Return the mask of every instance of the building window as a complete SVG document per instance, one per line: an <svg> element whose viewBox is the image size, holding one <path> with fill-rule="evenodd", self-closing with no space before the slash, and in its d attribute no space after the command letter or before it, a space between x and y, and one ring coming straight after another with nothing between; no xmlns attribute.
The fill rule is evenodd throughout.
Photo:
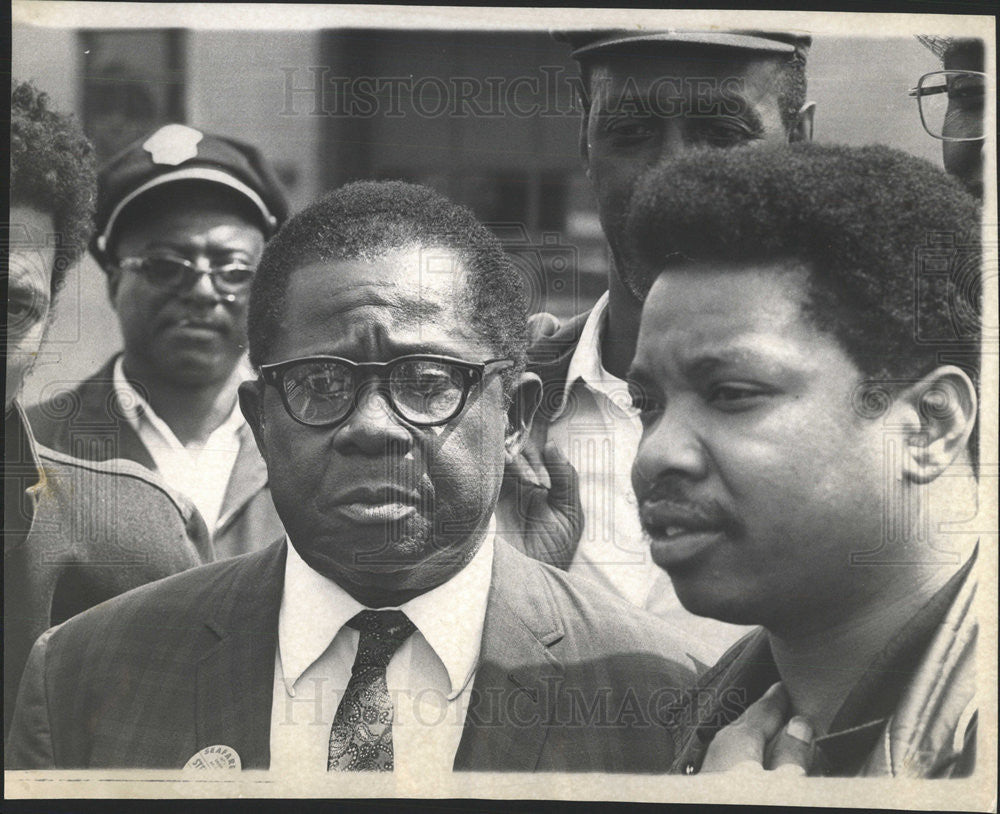
<svg viewBox="0 0 1000 814"><path fill-rule="evenodd" d="M184 31L180 29L157 29L153 30L87 30L79 33L83 57L82 88L84 130L95 146L99 162L106 161L130 143L167 123L185 121L185 103Z"/></svg>

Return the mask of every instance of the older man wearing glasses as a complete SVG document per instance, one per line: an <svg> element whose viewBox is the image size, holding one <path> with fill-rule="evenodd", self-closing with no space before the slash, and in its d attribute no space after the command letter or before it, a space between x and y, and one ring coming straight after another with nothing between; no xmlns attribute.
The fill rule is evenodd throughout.
<svg viewBox="0 0 1000 814"><path fill-rule="evenodd" d="M130 146L103 167L98 178L97 230L89 246L108 276L108 291L121 327L125 348L90 378L70 389L54 393L28 414L39 441L64 453L91 460L127 458L158 472L169 485L194 501L212 536L216 559L247 552L256 540L276 538L282 530L268 491L266 471L237 403L236 386L251 373L245 363L248 289L265 243L286 216L287 204L272 172L254 147L172 123Z"/></svg>
<svg viewBox="0 0 1000 814"><path fill-rule="evenodd" d="M271 492L288 535L261 551L187 572L81 615L45 635L36 646L21 688L9 749L13 765L24 768L227 766L289 772L392 771L424 775L455 770L651 772L667 768L674 750L663 713L690 677L688 653L695 644L679 631L593 585L520 554L495 532L494 514L506 461L517 455L540 397L541 381L526 371L526 313L520 279L495 239L473 216L425 187L365 181L342 188L295 216L267 246L254 280L249 309L250 359L260 375L240 386L240 403L267 465Z"/></svg>
<svg viewBox="0 0 1000 814"><path fill-rule="evenodd" d="M960 180L969 192L982 201L983 194L983 154L985 143L985 112L987 75L984 71L984 42L976 38L959 38L922 35L917 38L941 60L943 69L923 75L909 94L917 98L922 125L928 134L942 141L942 156L945 169Z"/></svg>

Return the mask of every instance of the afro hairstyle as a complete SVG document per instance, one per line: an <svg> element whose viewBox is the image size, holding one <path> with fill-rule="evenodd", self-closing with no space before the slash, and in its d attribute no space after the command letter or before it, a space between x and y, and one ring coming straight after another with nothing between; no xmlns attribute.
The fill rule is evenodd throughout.
<svg viewBox="0 0 1000 814"><path fill-rule="evenodd" d="M644 297L657 275L670 267L798 261L809 271L807 314L818 328L835 337L869 382L882 388L919 380L941 364L952 363L964 368L978 386L982 304L980 208L959 182L930 162L882 145L859 147L799 143L790 145L695 151L661 164L637 182L628 205L623 240L630 258L623 275L634 292Z"/></svg>
<svg viewBox="0 0 1000 814"><path fill-rule="evenodd" d="M48 96L30 83L12 80L11 111L10 199L12 204L30 206L53 216L56 243L51 292L54 296L63 283L67 271L83 252L92 229L96 197L96 161L93 148L73 116L50 110Z"/></svg>

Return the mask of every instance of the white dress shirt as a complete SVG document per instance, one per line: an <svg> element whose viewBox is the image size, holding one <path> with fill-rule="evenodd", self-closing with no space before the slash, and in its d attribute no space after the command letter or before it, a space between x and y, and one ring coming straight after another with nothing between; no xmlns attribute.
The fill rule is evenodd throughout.
<svg viewBox="0 0 1000 814"><path fill-rule="evenodd" d="M386 669L386 684L395 709L392 727L395 776L451 772L461 737L478 661L492 571L494 529L492 521L486 537L471 561L449 581L396 607L407 616L417 629L393 655ZM289 540L278 626L270 732L271 770L326 774L331 725L351 674L361 633L345 624L365 607L331 580L307 566Z"/></svg>
<svg viewBox="0 0 1000 814"><path fill-rule="evenodd" d="M158 473L170 486L190 499L199 511L210 533L214 533L230 478L240 447L239 431L245 422L237 401L227 419L209 435L203 446L185 446L125 377L123 366L123 357L119 355L114 364L113 383L122 413L152 457Z"/></svg>
<svg viewBox="0 0 1000 814"><path fill-rule="evenodd" d="M564 403L548 429L548 436L569 459L578 472L585 523L580 542L569 572L587 578L632 603L684 629L703 641L706 655L717 658L750 628L724 623L691 614L682 607L667 574L654 563L639 521L637 503L631 484L630 472L643 430L636 410L632 409L627 384L604 369L601 359L602 338L607 321L608 292L596 303L586 322L569 365Z"/></svg>

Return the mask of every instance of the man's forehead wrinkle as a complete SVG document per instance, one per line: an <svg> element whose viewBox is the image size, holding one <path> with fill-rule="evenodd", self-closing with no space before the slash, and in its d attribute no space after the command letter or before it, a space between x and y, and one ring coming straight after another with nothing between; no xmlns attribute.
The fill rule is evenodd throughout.
<svg viewBox="0 0 1000 814"><path fill-rule="evenodd" d="M344 285L325 292L324 307L329 306L331 314L341 314L367 307L379 307L391 309L397 319L413 321L436 318L446 310L445 305L433 297L414 296L409 289L390 282L382 281L371 281L361 286L355 285Z"/></svg>

